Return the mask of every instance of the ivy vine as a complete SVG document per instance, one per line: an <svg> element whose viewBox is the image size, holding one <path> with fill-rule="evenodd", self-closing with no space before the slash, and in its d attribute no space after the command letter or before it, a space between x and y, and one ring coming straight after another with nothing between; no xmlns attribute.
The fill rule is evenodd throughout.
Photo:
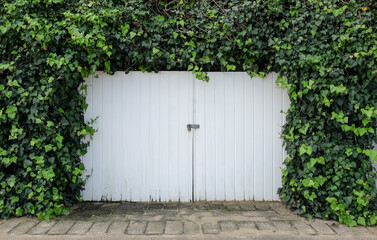
<svg viewBox="0 0 377 240"><path fill-rule="evenodd" d="M242 71L263 76L270 71L280 72L278 83L288 90L291 104L282 133L288 157L284 163L282 186L279 190L280 197L291 209L304 216L338 220L349 225L374 225L377 221L375 173L371 162L377 161L377 154L372 145L376 141L377 95L377 3L369 0L257 0L251 1L217 0L105 0L94 1L86 0L0 0L0 99L0 216L4 218L12 216L35 215L43 219L69 213L68 207L78 201L85 182L82 177L85 168L80 157L86 153L85 136L95 133L89 124L84 122L83 115L87 105L80 88L83 79L98 69L108 72L137 70L146 71L175 70L193 71L199 79L209 80L206 71Z"/></svg>

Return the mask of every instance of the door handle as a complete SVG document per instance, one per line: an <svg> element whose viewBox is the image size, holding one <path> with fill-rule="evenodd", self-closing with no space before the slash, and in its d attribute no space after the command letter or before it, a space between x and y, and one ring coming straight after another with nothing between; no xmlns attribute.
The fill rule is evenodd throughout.
<svg viewBox="0 0 377 240"><path fill-rule="evenodd" d="M198 124L187 124L188 131L191 131L191 129L199 129L200 127L200 125Z"/></svg>

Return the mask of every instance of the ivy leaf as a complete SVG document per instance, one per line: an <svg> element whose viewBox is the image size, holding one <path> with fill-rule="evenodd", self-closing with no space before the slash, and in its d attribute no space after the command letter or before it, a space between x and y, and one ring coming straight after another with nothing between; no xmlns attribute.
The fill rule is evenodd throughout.
<svg viewBox="0 0 377 240"><path fill-rule="evenodd" d="M54 126L54 123L50 121L47 121L47 127L51 127Z"/></svg>
<svg viewBox="0 0 377 240"><path fill-rule="evenodd" d="M300 156L306 153L306 154L311 155L313 150L311 146L307 146L304 144L302 144L299 150L299 152Z"/></svg>
<svg viewBox="0 0 377 240"><path fill-rule="evenodd" d="M45 146L45 152L48 152L52 150L53 148L54 147L50 144L46 145Z"/></svg>
<svg viewBox="0 0 377 240"><path fill-rule="evenodd" d="M334 10L333 11L334 16L337 17L345 11L348 7L347 5L344 6L338 9Z"/></svg>
<svg viewBox="0 0 377 240"><path fill-rule="evenodd" d="M55 177L55 174L51 166L50 168L47 169L49 170L43 170L42 173L43 178L44 178L48 181Z"/></svg>
<svg viewBox="0 0 377 240"><path fill-rule="evenodd" d="M23 209L20 207L19 206L16 210L16 215L18 216L22 216L23 214Z"/></svg>
<svg viewBox="0 0 377 240"><path fill-rule="evenodd" d="M365 218L360 216L358 219L358 221L357 221L360 225L365 226L366 224Z"/></svg>
<svg viewBox="0 0 377 240"><path fill-rule="evenodd" d="M13 204L19 202L19 197L17 196L12 196L11 198L10 196L11 204Z"/></svg>
<svg viewBox="0 0 377 240"><path fill-rule="evenodd" d="M161 22L163 22L165 20L164 16L158 15L154 18L158 21Z"/></svg>
<svg viewBox="0 0 377 240"><path fill-rule="evenodd" d="M110 61L106 61L105 64L106 71L109 73L111 73L111 65Z"/></svg>
<svg viewBox="0 0 377 240"><path fill-rule="evenodd" d="M136 35L136 33L131 31L130 34L130 38L133 39Z"/></svg>
<svg viewBox="0 0 377 240"><path fill-rule="evenodd" d="M307 131L309 128L309 123L306 123L304 126L299 129L299 132L305 135L306 135Z"/></svg>
<svg viewBox="0 0 377 240"><path fill-rule="evenodd" d="M126 36L130 28L130 25L126 23L125 24L121 26L121 30L123 38L125 36Z"/></svg>
<svg viewBox="0 0 377 240"><path fill-rule="evenodd" d="M17 109L17 107L13 105L12 105L8 107L6 111L6 115L7 114L9 118L13 119L15 117Z"/></svg>
<svg viewBox="0 0 377 240"><path fill-rule="evenodd" d="M156 54L160 52L160 50L156 48L153 48L152 50L153 54Z"/></svg>

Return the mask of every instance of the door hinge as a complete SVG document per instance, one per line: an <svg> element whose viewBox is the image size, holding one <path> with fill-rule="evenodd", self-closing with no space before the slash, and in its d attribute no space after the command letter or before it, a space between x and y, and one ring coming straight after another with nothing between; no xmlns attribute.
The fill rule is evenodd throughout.
<svg viewBox="0 0 377 240"><path fill-rule="evenodd" d="M200 125L198 124L187 124L188 131L191 131L191 129L199 129L200 127Z"/></svg>

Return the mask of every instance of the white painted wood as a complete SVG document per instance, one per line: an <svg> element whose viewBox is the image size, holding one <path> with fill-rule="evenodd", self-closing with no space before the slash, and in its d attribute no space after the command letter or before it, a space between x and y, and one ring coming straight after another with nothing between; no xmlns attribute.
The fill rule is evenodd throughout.
<svg viewBox="0 0 377 240"><path fill-rule="evenodd" d="M195 80L196 116L196 123L200 124L200 129L196 130L195 150L196 154L195 163L195 200L278 200L277 190L280 185L283 154L282 139L280 138L281 128L285 120L280 110L286 110L289 104L287 93L275 85L277 74L269 74L265 79L257 78L251 79L246 73L210 73L210 83Z"/></svg>
<svg viewBox="0 0 377 240"><path fill-rule="evenodd" d="M102 73L97 73L98 77L89 77L86 81L88 88L87 95L88 109L85 114L86 121L98 117L92 126L98 130L91 141L88 153L83 159L90 178L83 193L84 200L171 201L191 201L194 189L194 200L278 200L277 190L281 183L281 168L285 153L280 135L284 119L281 109L286 110L289 105L287 93L275 85L277 73L269 74L265 79L257 78L252 79L245 73L210 73L210 83L197 80L190 72L130 73L117 72L112 76ZM200 124L200 128L188 131L186 125L190 123Z"/></svg>
<svg viewBox="0 0 377 240"><path fill-rule="evenodd" d="M187 131L186 124L192 122L193 107L192 100L193 78L190 73L175 73L143 74L139 72L133 72L129 74L118 72L111 76L101 73L97 73L98 77L90 77L85 81L89 88L87 99L90 109L85 114L85 119L98 117L93 126L97 131L92 139L88 154L84 158L87 174L91 175L83 194L84 200L108 200L117 201L121 200L136 201L191 201L191 182L192 142L191 133Z"/></svg>

